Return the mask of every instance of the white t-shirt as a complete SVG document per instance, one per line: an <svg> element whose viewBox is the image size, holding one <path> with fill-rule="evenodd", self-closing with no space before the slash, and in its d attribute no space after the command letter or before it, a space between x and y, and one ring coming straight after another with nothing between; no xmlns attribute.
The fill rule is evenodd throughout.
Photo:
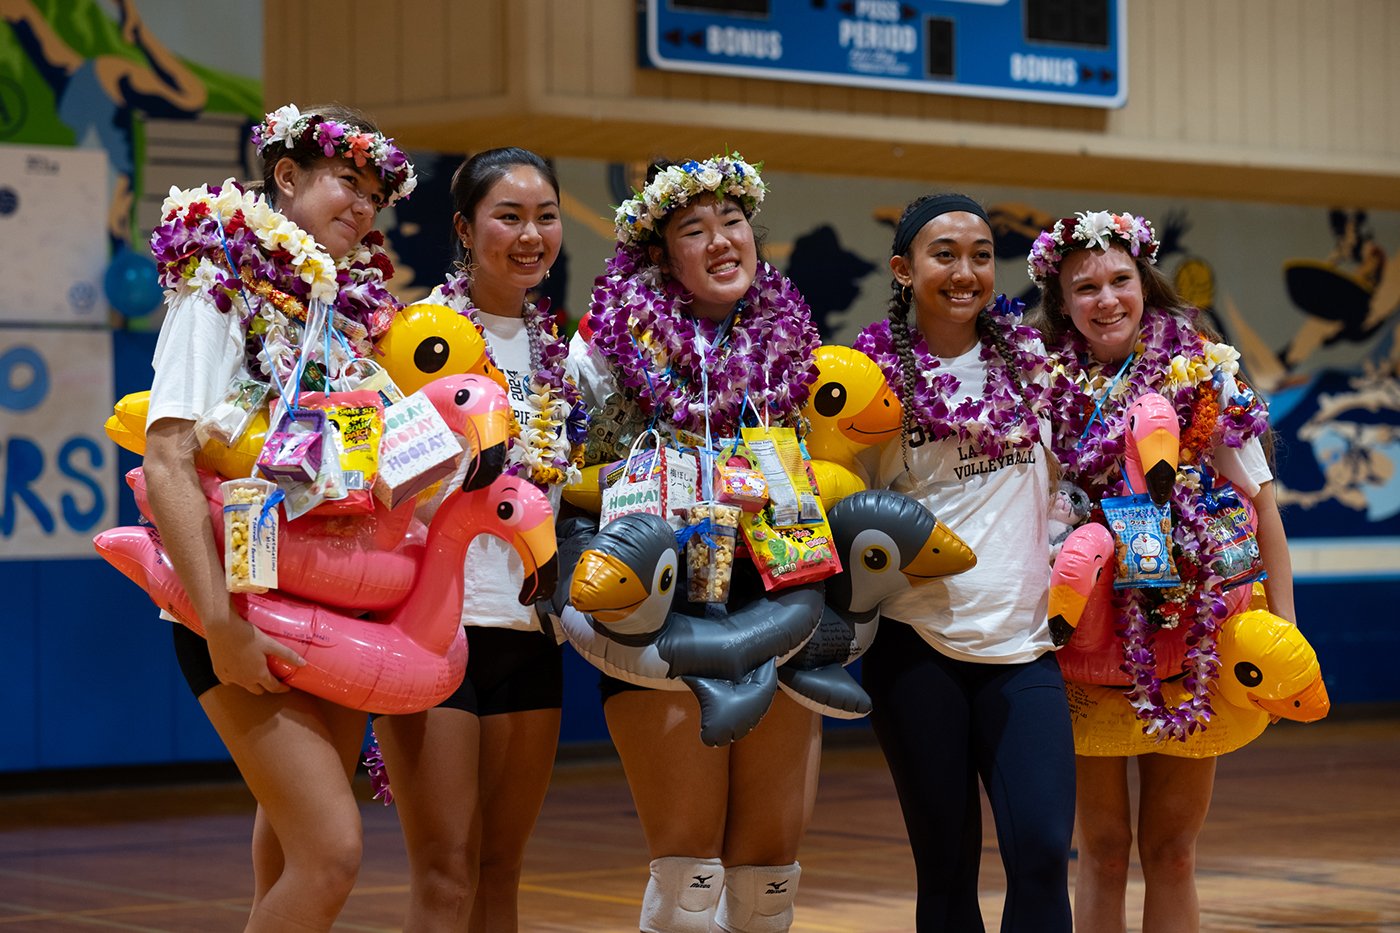
<svg viewBox="0 0 1400 933"><path fill-rule="evenodd" d="M913 588L886 600L880 610L893 624L909 624L936 650L956 660L996 663L1028 663L1052 648L1047 621L1049 577L1047 554L1049 477L1046 447L1039 444L990 458L956 436L930 442L916 429L908 448L910 471L905 472L900 439L890 441L880 450L876 482L917 499L966 543L978 558L972 569ZM958 398L981 393L987 374L980 343L958 358L940 360L940 372L950 373L962 383ZM1041 421L1041 438L1050 438L1050 424Z"/></svg>
<svg viewBox="0 0 1400 933"><path fill-rule="evenodd" d="M461 618L463 625L538 631L540 626L534 608L520 605L519 596L525 573L521 558L508 543L492 535L479 535L470 543L464 562L464 597ZM499 316L476 310L475 315L481 325L493 361L505 376L509 386L508 397L517 422L526 425L533 413L528 402L529 384L533 376L530 366L529 337L522 318ZM463 311L464 301L445 298L439 290L428 300ZM465 461L452 479L443 485L443 491L460 486L467 465ZM558 512L562 489L557 486L550 489L551 506ZM510 462L518 461L522 451L514 445L508 458ZM440 503L433 503L428 515Z"/></svg>
<svg viewBox="0 0 1400 933"><path fill-rule="evenodd" d="M237 311L222 312L206 294L187 292L170 299L151 364L155 371L150 390L147 427L164 417L195 422L222 398L230 382L244 367L244 333Z"/></svg>

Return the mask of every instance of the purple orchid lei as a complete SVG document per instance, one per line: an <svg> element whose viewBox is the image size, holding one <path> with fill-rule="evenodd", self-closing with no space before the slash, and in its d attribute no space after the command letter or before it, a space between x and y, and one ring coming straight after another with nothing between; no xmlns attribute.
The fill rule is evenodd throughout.
<svg viewBox="0 0 1400 933"><path fill-rule="evenodd" d="M781 420L795 416L806 400L817 377L813 356L821 341L806 303L794 285L769 264L760 262L755 279L745 297L719 354L701 355L718 332L718 324L688 314L685 289L673 280L661 282L654 266L641 260L636 251L620 245L603 274L596 280L591 301L592 343L611 364L620 388L629 394L647 417L657 414L676 428L699 433L704 430L707 406L713 432L732 434L740 424L745 396L758 408ZM709 398L702 392L702 374L708 366Z"/></svg>
<svg viewBox="0 0 1400 933"><path fill-rule="evenodd" d="M1220 545L1211 535L1200 475L1210 469L1214 445L1238 448L1268 430L1267 408L1254 392L1244 389L1220 410L1210 438L1215 442L1201 451L1198 465L1182 467L1172 491L1173 539L1183 580L1172 615L1186 625L1183 687L1187 697L1174 707L1164 700L1151 633L1156 627L1149 618L1148 593L1136 588L1115 594L1119 617L1117 632L1123 644L1123 671L1133 680L1127 696L1147 734L1183 741L1206 725L1213 715L1209 694L1218 674L1217 632L1227 613L1221 578L1215 571ZM1159 392L1173 405L1183 426L1190 425L1197 412L1198 388L1223 385L1224 375L1234 372L1237 355L1232 348L1205 340L1192 327L1188 318L1151 308L1145 314L1134 362L1094 419L1094 390L1105 374L1094 372L1086 340L1071 330L1051 351L1075 384L1075 394L1066 397L1057 425L1055 449L1069 477L1086 489L1101 489L1104 496L1130 494L1120 466L1126 449L1124 411L1144 392Z"/></svg>
<svg viewBox="0 0 1400 933"><path fill-rule="evenodd" d="M251 286L269 286L285 298L264 302L258 316L272 315L274 303L279 313L305 316L304 303L317 299L331 304L335 322L361 355L367 355L370 340L385 332L399 305L383 283L393 275L393 266L383 248L383 234L373 231L345 257L334 261L312 237L262 199L230 179L221 186L208 186L182 191L172 188L150 242L161 284L170 293L203 292L225 313L237 305L247 324L251 315L239 296L246 282Z"/></svg>
<svg viewBox="0 0 1400 933"><path fill-rule="evenodd" d="M915 422L935 441L953 437L976 446L987 456L995 458L1007 451L1031 447L1041 441L1040 423L1073 388L1065 376L1049 365L1036 329L1020 325L1022 302L999 295L991 315L1003 328L1014 358L1009 363L1024 379L1025 399L994 345L982 340L979 357L986 365L986 375L981 394L974 397L963 391L960 381L950 373L940 371L940 361L929 349L923 335L911 328L911 348L917 368L913 400L906 398L905 381L888 318L867 325L853 342L853 348L868 355L877 365Z"/></svg>
<svg viewBox="0 0 1400 933"><path fill-rule="evenodd" d="M522 310L522 317L530 348L531 379L529 401L533 413L529 424L520 426L522 448L519 459L507 468L507 474L516 475L528 471L528 479L542 488L579 479L576 452L586 438L587 418L579 388L565 370L569 344L560 334L546 301L537 306L527 301ZM441 297L471 321L486 342L486 352L492 363L496 363L470 294L470 278L464 274L451 274L438 290Z"/></svg>

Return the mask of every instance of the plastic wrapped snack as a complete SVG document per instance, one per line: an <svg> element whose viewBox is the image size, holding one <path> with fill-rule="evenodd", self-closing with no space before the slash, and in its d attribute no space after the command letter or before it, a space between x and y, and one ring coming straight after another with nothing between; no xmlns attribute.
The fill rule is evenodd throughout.
<svg viewBox="0 0 1400 933"><path fill-rule="evenodd" d="M254 478L227 480L221 485L224 507L224 557L227 590L232 593L261 593L277 587L278 502L281 498L278 486L270 481Z"/></svg>
<svg viewBox="0 0 1400 933"><path fill-rule="evenodd" d="M688 574L688 597L692 602L722 604L728 601L737 541L737 534L741 510L736 506L710 502L700 502L691 507L688 514L688 537L685 542Z"/></svg>

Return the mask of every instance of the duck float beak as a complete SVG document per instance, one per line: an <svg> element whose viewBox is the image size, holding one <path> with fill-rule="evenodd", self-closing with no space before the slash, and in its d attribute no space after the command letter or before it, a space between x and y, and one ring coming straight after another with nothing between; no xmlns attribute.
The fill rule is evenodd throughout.
<svg viewBox="0 0 1400 933"><path fill-rule="evenodd" d="M871 445L897 435L902 425L902 407L889 387L882 383L875 397L859 412L850 418L837 420L837 428L846 438L864 445Z"/></svg>
<svg viewBox="0 0 1400 933"><path fill-rule="evenodd" d="M650 595L645 582L636 571L614 556L590 549L583 553L575 570L570 589L570 602L574 608L591 616L598 622L610 624L622 621L634 612Z"/></svg>
<svg viewBox="0 0 1400 933"><path fill-rule="evenodd" d="M1330 700L1320 673L1301 690L1291 696L1274 700L1249 697L1257 706L1275 717L1306 723L1320 720L1326 716L1330 710Z"/></svg>

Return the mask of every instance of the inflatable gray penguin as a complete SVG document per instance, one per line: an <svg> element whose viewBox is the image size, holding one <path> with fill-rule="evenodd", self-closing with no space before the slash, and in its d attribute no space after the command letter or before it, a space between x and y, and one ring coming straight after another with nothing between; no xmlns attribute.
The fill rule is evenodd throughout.
<svg viewBox="0 0 1400 933"><path fill-rule="evenodd" d="M683 564L675 533L662 518L637 513L613 520L600 532L589 535L592 525L574 519L561 535L559 587L550 617L580 654L605 673L634 684L657 689L693 691L701 708L701 741L718 748L748 734L767 711L778 689L776 665L802 646L816 629L824 610L823 588L819 583L765 594L716 618L685 611Z"/></svg>
<svg viewBox="0 0 1400 933"><path fill-rule="evenodd" d="M876 635L881 600L903 590L972 568L977 558L960 538L917 501L891 490L869 490L849 494L831 509L828 517L842 572L826 580L825 607L817 630L801 649L777 668L781 687L801 705L830 717L853 719L867 715L871 708L870 698L844 667L863 655Z"/></svg>

